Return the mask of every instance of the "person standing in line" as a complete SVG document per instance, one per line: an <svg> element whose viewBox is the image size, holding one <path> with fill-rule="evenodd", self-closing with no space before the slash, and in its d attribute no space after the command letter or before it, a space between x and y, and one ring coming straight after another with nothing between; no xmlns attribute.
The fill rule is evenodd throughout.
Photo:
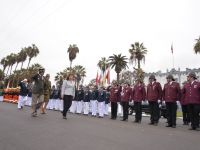
<svg viewBox="0 0 200 150"><path fill-rule="evenodd" d="M41 107L41 114L46 114L46 108L48 104L50 98L51 90L51 81L48 79L50 79L50 75L48 74L46 74L44 81L44 101Z"/></svg>
<svg viewBox="0 0 200 150"><path fill-rule="evenodd" d="M109 98L110 100L110 86L108 86L105 92L106 92L106 96L105 105L104 109L105 107L104 114L104 115L108 116L109 102L110 104Z"/></svg>
<svg viewBox="0 0 200 150"><path fill-rule="evenodd" d="M123 119L120 121L128 121L128 114L129 102L131 99L131 92L132 90L129 84L125 83L122 90L121 95L121 101L123 109Z"/></svg>
<svg viewBox="0 0 200 150"><path fill-rule="evenodd" d="M83 109L83 113L84 115L88 115L89 113L89 104L91 97L91 93L89 89L89 86L86 86L84 93L83 106L84 104Z"/></svg>
<svg viewBox="0 0 200 150"><path fill-rule="evenodd" d="M194 72L190 72L188 76L187 76L189 83L184 85L183 90L182 90L188 104L188 106L191 122L191 126L190 130L195 130L199 131L199 121L200 105L200 82L197 81L197 78L195 73Z"/></svg>
<svg viewBox="0 0 200 150"><path fill-rule="evenodd" d="M118 86L116 82L114 82L113 81L112 86L110 90L110 95L111 109L111 119L116 120L117 117L118 103L120 101L120 97L119 96L121 92L119 87Z"/></svg>
<svg viewBox="0 0 200 150"><path fill-rule="evenodd" d="M67 119L66 114L67 116L67 112L71 106L72 102L72 100L75 96L75 88L74 75L70 73L67 77L68 78L64 79L61 90L61 99L63 99L63 109L62 116L63 114L63 119Z"/></svg>
<svg viewBox="0 0 200 150"><path fill-rule="evenodd" d="M156 79L154 75L150 75L149 80L149 84L147 86L147 99L149 103L150 113L151 117L150 118L150 123L148 124L153 125L157 125L159 121L160 115L159 101L160 100L161 102L162 96L162 88L159 82L156 82Z"/></svg>
<svg viewBox="0 0 200 150"><path fill-rule="evenodd" d="M183 88L189 86L186 84L190 84L189 81L187 81L183 83L183 86L181 90L181 99L180 100L182 112L183 118L183 125L189 125L190 121L190 119L188 107L188 102L185 95L185 88Z"/></svg>
<svg viewBox="0 0 200 150"><path fill-rule="evenodd" d="M93 87L91 99L90 101L92 113L92 117L96 117L97 113L97 104L98 94L99 92L97 88L98 88L96 85Z"/></svg>
<svg viewBox="0 0 200 150"><path fill-rule="evenodd" d="M164 85L163 92L163 101L165 101L166 105L167 112L168 116L168 122L167 120L168 125L165 127L169 127L176 128L176 120L177 106L177 102L175 101L180 101L180 93L181 95L180 85L176 82L175 81L172 75L168 75L166 79L167 79L167 83Z"/></svg>
<svg viewBox="0 0 200 150"><path fill-rule="evenodd" d="M84 86L80 85L77 93L77 114L81 114L83 110L83 106L84 92L83 87Z"/></svg>
<svg viewBox="0 0 200 150"><path fill-rule="evenodd" d="M37 111L41 106L43 104L44 98L44 75L43 77L45 70L44 68L40 68L38 74L36 74L36 75L32 77L33 84L32 93L32 116L35 117L37 116Z"/></svg>
<svg viewBox="0 0 200 150"><path fill-rule="evenodd" d="M18 109L23 109L24 106L27 100L28 91L27 84L27 79L22 80L19 84L18 84L20 88L19 98L18 103Z"/></svg>
<svg viewBox="0 0 200 150"><path fill-rule="evenodd" d="M98 110L99 116L97 117L101 118L105 117L104 116L105 107L104 109L105 105L106 95L106 91L105 93L104 88L102 85L99 90L98 99L97 98L98 104Z"/></svg>
<svg viewBox="0 0 200 150"><path fill-rule="evenodd" d="M142 117L142 101L145 101L146 96L146 92L144 83L140 80L142 79L137 79L136 83L133 88L132 93L132 99L134 102L135 114L135 118L134 122L137 123L141 123Z"/></svg>

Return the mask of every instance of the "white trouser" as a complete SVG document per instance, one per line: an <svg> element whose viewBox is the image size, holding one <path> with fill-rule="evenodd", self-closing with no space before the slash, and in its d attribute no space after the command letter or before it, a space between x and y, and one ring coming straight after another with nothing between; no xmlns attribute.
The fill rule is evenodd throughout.
<svg viewBox="0 0 200 150"><path fill-rule="evenodd" d="M105 106L105 102L98 102L98 112L100 117L104 117L104 116L105 108L104 110Z"/></svg>
<svg viewBox="0 0 200 150"><path fill-rule="evenodd" d="M4 101L3 100L3 96L0 96L0 102Z"/></svg>
<svg viewBox="0 0 200 150"><path fill-rule="evenodd" d="M78 114L82 113L82 107L83 109L82 102L83 101L77 101L77 112Z"/></svg>
<svg viewBox="0 0 200 150"><path fill-rule="evenodd" d="M104 110L104 114L107 115L108 115L109 104L105 104Z"/></svg>
<svg viewBox="0 0 200 150"><path fill-rule="evenodd" d="M54 106L55 106L56 99L51 99L50 102L49 110L50 108L51 110L55 108Z"/></svg>
<svg viewBox="0 0 200 150"><path fill-rule="evenodd" d="M86 115L90 114L89 113L89 102L84 102L83 105L84 103L83 109L83 113Z"/></svg>
<svg viewBox="0 0 200 150"><path fill-rule="evenodd" d="M19 110L22 106L23 108L27 100L27 96L23 96L19 95L18 106Z"/></svg>
<svg viewBox="0 0 200 150"><path fill-rule="evenodd" d="M118 101L118 114L121 118L123 115L123 110L122 106Z"/></svg>
<svg viewBox="0 0 200 150"><path fill-rule="evenodd" d="M76 109L75 104L76 104L75 101L72 101L72 104L69 110L71 113L75 113Z"/></svg>
<svg viewBox="0 0 200 150"><path fill-rule="evenodd" d="M96 116L97 112L97 100L91 100L90 102L91 104L92 116Z"/></svg>
<svg viewBox="0 0 200 150"><path fill-rule="evenodd" d="M46 109L50 109L52 104L52 99L49 99L49 101L47 105Z"/></svg>

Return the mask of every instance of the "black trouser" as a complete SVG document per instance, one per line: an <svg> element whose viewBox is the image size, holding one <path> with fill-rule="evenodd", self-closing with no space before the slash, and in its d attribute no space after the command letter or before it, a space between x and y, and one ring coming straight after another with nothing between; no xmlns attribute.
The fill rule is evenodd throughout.
<svg viewBox="0 0 200 150"><path fill-rule="evenodd" d="M66 116L67 112L71 106L72 102L72 98L74 98L70 95L64 95L63 102L64 102L63 105L63 116L67 117Z"/></svg>
<svg viewBox="0 0 200 150"><path fill-rule="evenodd" d="M152 103L150 100L149 105L150 112L151 118L150 116L151 123L158 123L160 116L160 112L159 105L157 101L153 101Z"/></svg>
<svg viewBox="0 0 200 150"><path fill-rule="evenodd" d="M122 102L123 112L123 120L127 120L128 118L128 114L129 102Z"/></svg>
<svg viewBox="0 0 200 150"><path fill-rule="evenodd" d="M183 122L184 124L188 124L190 122L190 118L189 114L188 105L181 105L182 109L183 118Z"/></svg>
<svg viewBox="0 0 200 150"><path fill-rule="evenodd" d="M118 106L117 102L111 102L111 117L112 119L116 119L117 117L117 112Z"/></svg>
<svg viewBox="0 0 200 150"><path fill-rule="evenodd" d="M172 126L176 126L176 118L177 106L176 102L166 102L166 106L168 117L167 115L168 119L168 125Z"/></svg>
<svg viewBox="0 0 200 150"><path fill-rule="evenodd" d="M135 116L135 120L136 122L140 122L142 118L142 107L141 102L134 102Z"/></svg>
<svg viewBox="0 0 200 150"><path fill-rule="evenodd" d="M199 118L200 108L200 104L189 104L188 107L191 121L191 125L193 129L195 129L199 127Z"/></svg>

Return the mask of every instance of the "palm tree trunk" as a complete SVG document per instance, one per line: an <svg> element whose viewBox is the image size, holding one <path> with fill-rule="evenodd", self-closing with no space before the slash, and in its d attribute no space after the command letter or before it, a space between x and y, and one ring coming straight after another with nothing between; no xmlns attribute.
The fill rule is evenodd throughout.
<svg viewBox="0 0 200 150"><path fill-rule="evenodd" d="M138 58L138 69L140 69L140 60Z"/></svg>
<svg viewBox="0 0 200 150"><path fill-rule="evenodd" d="M18 64L17 62L14 72L15 72L17 68Z"/></svg>
<svg viewBox="0 0 200 150"><path fill-rule="evenodd" d="M30 63L31 59L30 58L28 64L27 68L28 70Z"/></svg>
<svg viewBox="0 0 200 150"><path fill-rule="evenodd" d="M23 61L20 63L22 63L21 66L21 71L23 66Z"/></svg>
<svg viewBox="0 0 200 150"><path fill-rule="evenodd" d="M10 76L11 74L13 65L11 65L10 72Z"/></svg>
<svg viewBox="0 0 200 150"><path fill-rule="evenodd" d="M117 82L119 85L119 73L117 73Z"/></svg>

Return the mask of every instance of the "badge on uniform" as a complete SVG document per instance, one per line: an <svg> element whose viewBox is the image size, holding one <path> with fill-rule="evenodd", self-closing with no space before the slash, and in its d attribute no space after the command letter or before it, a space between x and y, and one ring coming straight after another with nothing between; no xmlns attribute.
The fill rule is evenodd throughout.
<svg viewBox="0 0 200 150"><path fill-rule="evenodd" d="M194 85L194 88L197 88L197 85Z"/></svg>

